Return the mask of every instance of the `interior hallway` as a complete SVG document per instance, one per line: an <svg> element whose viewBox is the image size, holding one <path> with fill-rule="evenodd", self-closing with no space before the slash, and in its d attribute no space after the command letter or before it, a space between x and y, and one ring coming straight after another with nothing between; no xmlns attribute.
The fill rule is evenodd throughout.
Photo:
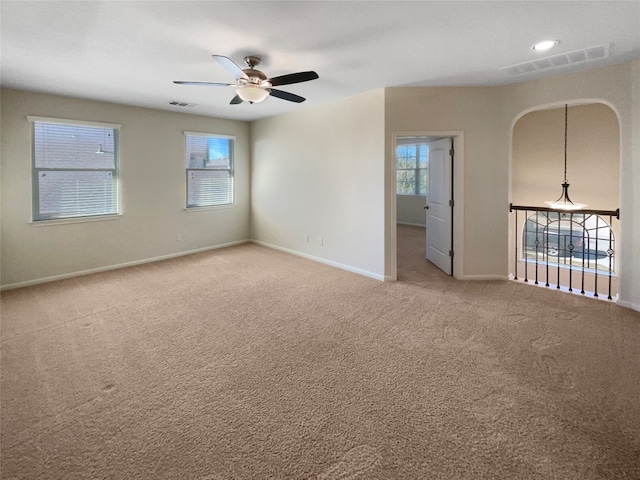
<svg viewBox="0 0 640 480"><path fill-rule="evenodd" d="M453 282L456 280L447 275L426 259L425 227L397 224L397 280L403 282L415 284L423 284L433 282Z"/></svg>

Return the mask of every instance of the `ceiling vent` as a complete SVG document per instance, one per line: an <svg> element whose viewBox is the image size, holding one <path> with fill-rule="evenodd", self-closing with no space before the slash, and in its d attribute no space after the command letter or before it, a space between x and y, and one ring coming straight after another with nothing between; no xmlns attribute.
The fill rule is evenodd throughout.
<svg viewBox="0 0 640 480"><path fill-rule="evenodd" d="M197 104L195 104L183 102L173 100L168 102L166 102L170 105L180 107L189 107L191 108L197 106Z"/></svg>
<svg viewBox="0 0 640 480"><path fill-rule="evenodd" d="M525 75L530 73L544 71L549 69L563 67L563 66L605 58L609 56L609 45L602 45L543 58L536 60L506 67L499 68L511 76Z"/></svg>

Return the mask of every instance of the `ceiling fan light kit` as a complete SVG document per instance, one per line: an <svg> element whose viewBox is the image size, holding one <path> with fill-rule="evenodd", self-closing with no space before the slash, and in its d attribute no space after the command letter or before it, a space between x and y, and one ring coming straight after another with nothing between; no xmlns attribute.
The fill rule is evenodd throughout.
<svg viewBox="0 0 640 480"><path fill-rule="evenodd" d="M251 103L257 103L261 102L266 99L270 95L270 91L257 85L247 84L247 85L238 87L236 90L237 95L244 101Z"/></svg>
<svg viewBox="0 0 640 480"><path fill-rule="evenodd" d="M271 88L276 86L305 82L319 78L318 74L313 71L300 72L269 78L261 71L255 68L260 62L260 58L256 56L244 56L244 61L248 68L242 69L229 58L218 55L212 55L213 59L235 77L237 84L230 84L210 82L173 81L177 84L209 86L230 86L235 87L236 95L229 103L233 105L247 102L251 104L261 102L270 96L297 103L304 102L305 98L292 93Z"/></svg>

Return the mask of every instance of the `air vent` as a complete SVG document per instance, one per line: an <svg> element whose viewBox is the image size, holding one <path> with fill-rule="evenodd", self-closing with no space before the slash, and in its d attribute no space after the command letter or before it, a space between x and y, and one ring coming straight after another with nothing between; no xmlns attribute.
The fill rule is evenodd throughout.
<svg viewBox="0 0 640 480"><path fill-rule="evenodd" d="M609 45L600 45L602 46L591 47L586 49L574 51L510 66L499 68L511 76L525 75L534 72L543 71L577 63L590 61L608 57L609 55Z"/></svg>
<svg viewBox="0 0 640 480"><path fill-rule="evenodd" d="M183 102L173 100L168 102L166 102L170 105L180 107L189 107L191 108L197 106L197 104L194 104Z"/></svg>

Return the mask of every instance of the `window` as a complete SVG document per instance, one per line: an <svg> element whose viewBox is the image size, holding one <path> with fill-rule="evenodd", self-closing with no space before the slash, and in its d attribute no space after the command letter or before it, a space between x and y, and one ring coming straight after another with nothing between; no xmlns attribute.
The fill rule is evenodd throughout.
<svg viewBox="0 0 640 480"><path fill-rule="evenodd" d="M554 212L537 212L528 217L523 228L523 258L534 259L554 265L561 265L582 267L590 269L615 271L615 239L609 224L600 216L593 214Z"/></svg>
<svg viewBox="0 0 640 480"><path fill-rule="evenodd" d="M227 205L234 204L234 174L233 169L234 137L219 135L185 132L186 139L185 158L187 182L187 208Z"/></svg>
<svg viewBox="0 0 640 480"><path fill-rule="evenodd" d="M396 148L396 159L397 181L396 192L400 195L426 195L427 187L427 173L428 151L426 144L410 144L406 145L398 145Z"/></svg>
<svg viewBox="0 0 640 480"><path fill-rule="evenodd" d="M33 125L33 221L112 215L119 213L118 186L118 139L119 125L113 125L52 119L29 117Z"/></svg>

